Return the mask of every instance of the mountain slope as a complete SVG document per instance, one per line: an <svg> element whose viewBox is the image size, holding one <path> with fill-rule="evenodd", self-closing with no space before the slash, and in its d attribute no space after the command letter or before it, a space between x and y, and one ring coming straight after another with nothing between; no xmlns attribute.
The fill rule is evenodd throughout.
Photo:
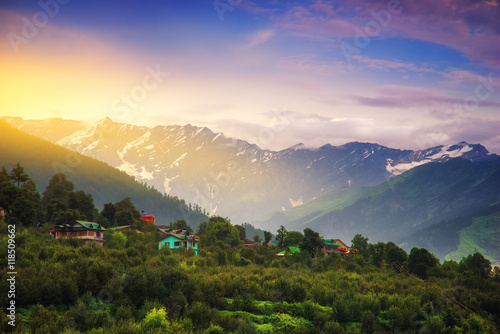
<svg viewBox="0 0 500 334"><path fill-rule="evenodd" d="M308 226L326 236L333 236L349 240L358 232L374 241L394 241L400 243L404 241L408 249L416 245L416 239L407 236L443 220L450 220L489 208L500 201L500 164L493 162L472 162L461 159L453 159L443 163L431 163L414 168L380 185L363 189L347 189L342 193L338 191L328 196L324 196L302 206L282 212L258 221L250 222L256 226L274 226L282 224L289 229L302 230ZM436 249L435 245L425 245L431 250ZM438 233L447 233L451 228L447 228ZM277 215L286 219L275 221ZM322 210L318 210L317 203L321 203ZM468 226L463 224L458 231ZM448 250L445 255L453 250ZM439 242L438 236L435 242Z"/></svg>
<svg viewBox="0 0 500 334"><path fill-rule="evenodd" d="M480 145L470 145L464 142L455 145L441 146L419 151L392 149L376 144L355 142L339 146L325 145L319 148L307 148L300 144L281 151L264 150L248 142L226 137L220 133L215 133L208 129L192 126L157 126L152 128L119 123L106 118L94 126L82 129L56 141L61 145L114 166L168 194L184 198L205 208L212 214L227 216L237 223L254 220L269 212L286 209L299 205L346 186L370 186L377 185L413 167L431 162L444 162L454 157L461 157L472 161L500 159Z"/></svg>
<svg viewBox="0 0 500 334"><path fill-rule="evenodd" d="M40 120L25 120L20 117L0 117L0 119L4 119L13 126L25 132L44 139L55 142L89 126L82 121L62 119L63 118L52 118Z"/></svg>
<svg viewBox="0 0 500 334"><path fill-rule="evenodd" d="M117 201L129 196L139 210L144 210L149 213L154 213L157 217L157 224L164 224L184 218L191 226L195 227L208 218L199 210L192 210L186 202L177 198L165 195L146 185L138 183L134 178L104 163L59 146L47 141L28 134L13 127L4 120L0 120L0 164L9 169L18 162L25 167L25 170L36 183L40 192L44 190L51 176L60 171L64 172L75 185L75 189L81 189L93 195L94 201L97 207L102 208L104 203Z"/></svg>
<svg viewBox="0 0 500 334"><path fill-rule="evenodd" d="M433 253L441 259L452 260L458 261L463 257L475 252L480 252L487 258L498 265L500 262L500 240L500 204L496 204L492 206L451 220L443 220L436 224L430 226L402 239L401 242L404 247L408 245L418 245L418 247L429 248L433 250Z"/></svg>

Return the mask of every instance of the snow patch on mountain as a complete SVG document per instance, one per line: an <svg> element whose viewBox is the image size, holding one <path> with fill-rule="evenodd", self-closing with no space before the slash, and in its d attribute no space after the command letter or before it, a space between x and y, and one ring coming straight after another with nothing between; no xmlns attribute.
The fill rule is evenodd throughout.
<svg viewBox="0 0 500 334"><path fill-rule="evenodd" d="M399 175L415 167L426 164L427 163L432 162L432 160L424 160L420 161L415 161L408 163L403 163L392 166L390 161L387 161L386 170L390 173L394 175ZM389 160L391 159L386 159Z"/></svg>
<svg viewBox="0 0 500 334"><path fill-rule="evenodd" d="M183 160L187 155L187 153L185 153L183 154L173 162L170 166L170 168L177 167L179 166L179 162Z"/></svg>
<svg viewBox="0 0 500 334"><path fill-rule="evenodd" d="M454 149L450 149L453 147L457 147L456 145L452 145L442 146L439 151L433 154L428 156L424 156L423 160L416 160L409 162L393 165L393 159L387 159L386 170L394 175L399 175L415 167L423 165L432 162L442 162L443 160L447 160L451 158L457 158L462 156L466 153L472 151L474 148L467 144Z"/></svg>
<svg viewBox="0 0 500 334"><path fill-rule="evenodd" d="M82 152L85 153L85 152L93 149L98 146L99 140L95 140L95 141L88 145L87 147L83 148Z"/></svg>
<svg viewBox="0 0 500 334"><path fill-rule="evenodd" d="M155 177L153 173L148 171L144 166L136 167L136 164L134 164L124 161L122 164L115 168L125 172L130 175L133 176L139 180L151 180Z"/></svg>
<svg viewBox="0 0 500 334"><path fill-rule="evenodd" d="M92 136L95 132L95 128L88 128L77 131L69 136L62 138L55 143L58 145L65 146L76 145L80 144L86 140L88 140L87 138Z"/></svg>
<svg viewBox="0 0 500 334"><path fill-rule="evenodd" d="M179 177L179 175L177 175L172 178L169 178L165 177L163 182L164 190L166 194L170 194L171 189L170 184L170 182Z"/></svg>
<svg viewBox="0 0 500 334"><path fill-rule="evenodd" d="M469 146L470 145L465 145L454 150L450 150L450 148L455 145L450 145L442 147L441 151L429 157L430 159L434 160L438 160L444 157L453 158L459 157L463 155L465 153L473 150L473 147Z"/></svg>
<svg viewBox="0 0 500 334"><path fill-rule="evenodd" d="M295 200L291 198L289 198L289 201L293 208L294 207L295 207L303 204L303 200L302 196L300 197L296 200Z"/></svg>

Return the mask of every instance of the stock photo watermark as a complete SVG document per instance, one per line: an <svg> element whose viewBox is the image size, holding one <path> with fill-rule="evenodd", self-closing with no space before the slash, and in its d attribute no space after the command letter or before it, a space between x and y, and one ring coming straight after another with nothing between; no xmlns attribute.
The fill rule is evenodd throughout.
<svg viewBox="0 0 500 334"><path fill-rule="evenodd" d="M463 119L470 116L470 114L476 111L480 107L481 103L489 99L495 91L494 83L493 78L491 72L487 77L479 76L477 79L478 83L472 92L465 97L463 99L462 103L455 103L445 114L451 118L458 116L459 119Z"/></svg>
<svg viewBox="0 0 500 334"><path fill-rule="evenodd" d="M231 12L232 11L244 1L242 0L214 0L212 4L220 20L220 21L224 21L224 14L229 11Z"/></svg>
<svg viewBox="0 0 500 334"><path fill-rule="evenodd" d="M117 114L121 114L122 117L129 114L131 110L137 108L141 102L145 100L148 96L148 93L158 88L159 86L170 73L162 71L159 64L156 64L154 69L150 66L145 66L146 73L143 78L141 84L134 86L128 94L122 94L119 99L117 99L113 102L112 109L113 113Z"/></svg>
<svg viewBox="0 0 500 334"><path fill-rule="evenodd" d="M16 230L16 226L12 224L9 224L8 227L7 266L8 270L7 272L8 278L6 279L8 283L9 289L7 295L9 301L7 309L7 316L9 319L8 323L11 327L16 325L16 277L17 273L16 268L16 247L15 240Z"/></svg>
<svg viewBox="0 0 500 334"><path fill-rule="evenodd" d="M403 10L403 4L398 0L388 0L386 8L388 9L383 9L377 12L373 10L370 11L370 15L374 18L366 23L362 29L359 27L354 27L355 35L352 41L352 44L347 42L341 42L340 47L345 58L348 64L351 64L351 56L360 54L362 49L366 48L374 38L380 37L382 34L382 30L388 26L392 20L393 15L401 14Z"/></svg>
<svg viewBox="0 0 500 334"><path fill-rule="evenodd" d="M8 32L7 37L15 53L18 53L20 45L26 44L37 36L42 28L44 28L49 22L53 18L60 12L60 5L64 5L70 2L70 0L50 0L46 1L40 0L38 4L41 10L34 13L31 17L31 19L24 16L21 18L22 24L21 28L19 32Z"/></svg>

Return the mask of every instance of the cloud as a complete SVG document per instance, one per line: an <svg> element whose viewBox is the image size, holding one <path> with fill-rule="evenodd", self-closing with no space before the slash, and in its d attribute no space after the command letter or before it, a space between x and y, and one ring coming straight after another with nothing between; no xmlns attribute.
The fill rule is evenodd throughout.
<svg viewBox="0 0 500 334"><path fill-rule="evenodd" d="M329 143L335 145L341 145L348 142L357 141L375 142L393 147L406 148L404 138L418 129L412 126L401 126L381 125L372 119L356 118L333 119L313 114L302 114L294 112L271 112L266 114L269 123L256 124L233 119L220 119L212 122L209 127L215 131L222 132L229 137L240 138L265 149L281 150L302 142L309 147L319 147Z"/></svg>
<svg viewBox="0 0 500 334"><path fill-rule="evenodd" d="M402 13L390 14L387 23L382 26L378 38L402 37L430 42L449 47L462 53L473 61L500 68L500 38L500 7L497 1L476 1L462 0L453 2L428 0L415 1L401 0ZM307 6L295 6L290 8L283 15L274 17L276 26L289 31L294 35L310 39L334 42L338 44L340 40L353 38L356 34L356 29L363 30L369 22L377 22L373 13L388 12L389 1L385 0L345 0L334 3L323 1L316 1Z"/></svg>
<svg viewBox="0 0 500 334"><path fill-rule="evenodd" d="M440 107L450 109L455 105L466 105L470 103L467 96L461 97L449 96L447 92L434 89L419 87L385 86L375 90L379 94L374 97L358 95L354 95L348 96L361 105L375 107L394 108L398 108L409 109L407 108ZM477 107L500 107L500 102L489 100L478 100Z"/></svg>
<svg viewBox="0 0 500 334"><path fill-rule="evenodd" d="M276 31L273 29L263 29L265 30L260 30L252 34L248 37L248 42L241 48L245 49L249 49L265 43L269 40L276 35Z"/></svg>
<svg viewBox="0 0 500 334"><path fill-rule="evenodd" d="M405 73L408 71L413 72L424 72L442 74L442 72L436 70L428 67L420 66L414 63L405 62L398 60L380 59L376 59L363 55L354 55L350 57L358 62L358 63L371 70L382 71L394 70L399 71Z"/></svg>
<svg viewBox="0 0 500 334"><path fill-rule="evenodd" d="M279 3L276 1L259 1L259 4L249 0L245 0L240 5L242 9L252 14L257 15L268 15L273 14L280 11L280 8L278 8Z"/></svg>
<svg viewBox="0 0 500 334"><path fill-rule="evenodd" d="M328 143L337 146L350 142L357 141L377 143L391 148L420 150L440 145L454 144L465 140L471 144L480 143L493 153L500 153L500 134L498 130L500 126L500 121L492 122L474 118L464 120L445 122L435 125L426 127L410 124L405 126L364 118L328 119L323 117L315 118L313 124L303 121L312 115L303 115L293 112L286 112L282 123L263 125L232 119L220 119L215 121L209 126L212 130L223 133L228 137L241 138L262 148L278 151L302 142L307 147L320 147ZM267 115L271 118L276 115L271 112Z"/></svg>
<svg viewBox="0 0 500 334"><path fill-rule="evenodd" d="M347 73L355 67L343 61L328 61L320 60L316 54L310 53L308 54L301 54L287 57L280 60L279 65L282 68L295 71L302 72L312 73L317 74L324 76L335 74L343 73Z"/></svg>
<svg viewBox="0 0 500 334"><path fill-rule="evenodd" d="M291 31L294 35L316 40L337 40L341 37L355 36L355 26L352 21L346 18L342 17L342 12L330 5L317 0L316 2L308 7L302 6L294 6L285 14L276 20L276 26Z"/></svg>
<svg viewBox="0 0 500 334"><path fill-rule="evenodd" d="M450 144L465 141L472 144L476 144L479 143L486 147L489 152L493 153L500 154L500 134L498 130L500 127L500 121L486 120L472 117L467 119L451 122L446 122L420 130L415 133L416 138L427 138L427 140L434 138L442 138L439 142L435 141L435 143L442 144Z"/></svg>

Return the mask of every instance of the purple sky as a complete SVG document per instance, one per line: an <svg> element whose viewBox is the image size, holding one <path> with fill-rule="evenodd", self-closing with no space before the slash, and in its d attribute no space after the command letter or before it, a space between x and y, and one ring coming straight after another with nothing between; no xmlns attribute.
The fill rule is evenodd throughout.
<svg viewBox="0 0 500 334"><path fill-rule="evenodd" d="M462 141L484 144L490 152L500 153L500 7L498 1L373 0L319 1L178 0L162 1L42 1L3 1L0 5L0 82L3 92L0 97L1 114L29 118L63 117L94 122L107 116L116 121L149 125L190 123L254 142L263 148L282 149L301 142L309 146L337 145L352 141L376 142L390 147L416 149Z"/></svg>

